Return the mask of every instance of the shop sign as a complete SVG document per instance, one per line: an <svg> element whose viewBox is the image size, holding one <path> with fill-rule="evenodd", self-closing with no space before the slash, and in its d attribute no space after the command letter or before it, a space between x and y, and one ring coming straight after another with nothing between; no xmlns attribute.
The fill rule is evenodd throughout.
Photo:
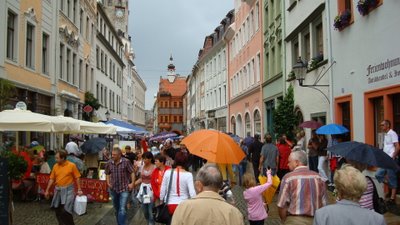
<svg viewBox="0 0 400 225"><path fill-rule="evenodd" d="M400 57L392 59L387 59L386 61L380 62L374 65L368 65L366 69L368 71L367 72L366 76L368 80L368 84L370 84L380 82L385 80L392 79L396 78L396 79L400 78Z"/></svg>
<svg viewBox="0 0 400 225"><path fill-rule="evenodd" d="M83 107L83 111L86 113L89 113L93 111L93 107L89 105L87 105Z"/></svg>

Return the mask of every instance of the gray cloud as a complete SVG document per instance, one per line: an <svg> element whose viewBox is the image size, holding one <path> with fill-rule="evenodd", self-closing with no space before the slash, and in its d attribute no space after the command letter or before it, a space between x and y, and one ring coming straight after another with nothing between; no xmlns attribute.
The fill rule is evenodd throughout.
<svg viewBox="0 0 400 225"><path fill-rule="evenodd" d="M136 55L135 64L140 75L147 85L146 102L146 109L151 109L153 105L153 96L157 93L158 89L159 78L166 75L170 54L173 54L175 65L178 73L184 76L188 75L197 59L198 50L202 47L205 36L210 35L229 11L234 8L232 0L138 0L129 2L130 12L129 33L132 37L133 46Z"/></svg>

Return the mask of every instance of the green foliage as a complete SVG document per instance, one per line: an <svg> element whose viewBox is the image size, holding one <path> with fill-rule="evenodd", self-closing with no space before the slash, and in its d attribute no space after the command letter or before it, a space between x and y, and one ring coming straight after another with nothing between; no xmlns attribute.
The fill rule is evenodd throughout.
<svg viewBox="0 0 400 225"><path fill-rule="evenodd" d="M3 158L8 160L8 175L10 179L14 179L17 180L22 178L27 169L27 163L22 156L15 154L10 150L2 148L0 151L0 158Z"/></svg>
<svg viewBox="0 0 400 225"><path fill-rule="evenodd" d="M297 116L295 115L294 108L294 97L293 88L291 84L288 88L287 92L283 99L278 101L278 105L275 109L273 115L273 119L274 123L273 125L274 131L277 136L277 137L283 134L287 134L286 135L289 139L293 140L294 135L293 131L296 126L297 122Z"/></svg>
<svg viewBox="0 0 400 225"><path fill-rule="evenodd" d="M101 105L98 100L98 99L94 97L94 95L90 92L86 92L85 95L85 105L90 105L94 110L98 110L101 106ZM92 121L93 111L89 113L84 113L83 116L84 120L88 121Z"/></svg>
<svg viewBox="0 0 400 225"><path fill-rule="evenodd" d="M101 105L98 100L98 99L94 97L94 95L90 92L86 92L85 95L85 105L89 105L95 109L96 110L98 110L99 109Z"/></svg>
<svg viewBox="0 0 400 225"><path fill-rule="evenodd" d="M1 78L0 79L0 111L4 109L10 98L14 96L15 94L15 89L16 89L14 85L11 81Z"/></svg>

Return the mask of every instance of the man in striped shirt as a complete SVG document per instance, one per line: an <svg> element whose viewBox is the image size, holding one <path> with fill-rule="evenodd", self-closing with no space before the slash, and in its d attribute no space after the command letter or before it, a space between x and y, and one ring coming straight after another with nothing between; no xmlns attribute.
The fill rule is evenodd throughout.
<svg viewBox="0 0 400 225"><path fill-rule="evenodd" d="M313 221L313 217L316 210L326 205L327 201L326 197L326 185L321 176L307 167L307 154L303 151L294 151L289 155L288 164L289 168L292 172L285 175L282 180L277 204L280 218L281 218L283 224L288 225L294 224L299 225L311 225Z"/></svg>

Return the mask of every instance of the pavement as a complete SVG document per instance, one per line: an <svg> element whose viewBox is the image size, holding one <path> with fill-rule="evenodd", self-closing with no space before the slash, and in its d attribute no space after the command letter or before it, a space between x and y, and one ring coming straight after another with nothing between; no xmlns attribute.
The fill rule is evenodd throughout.
<svg viewBox="0 0 400 225"><path fill-rule="evenodd" d="M56 225L57 223L54 211L50 207L50 201L43 200L41 201L26 202L16 201L14 203L14 225ZM88 203L87 208L87 213L81 216L74 215L74 220L76 225L112 225L116 224L114 212L111 202L107 203ZM245 224L248 225L246 204L243 195L244 188L236 184L232 189L235 199L236 206L244 215ZM143 225L147 224L144 218L142 211L137 207L131 207L128 211L128 225ZM276 195L272 204L269 205L269 210L268 217L265 221L264 225L277 225L281 224L276 203ZM391 208L389 212L384 215L387 225L400 225L400 207L398 205ZM331 192L328 192L329 196L328 200L329 204L335 204L335 199ZM248 171L253 171L250 166ZM398 203L400 202L398 197Z"/></svg>

